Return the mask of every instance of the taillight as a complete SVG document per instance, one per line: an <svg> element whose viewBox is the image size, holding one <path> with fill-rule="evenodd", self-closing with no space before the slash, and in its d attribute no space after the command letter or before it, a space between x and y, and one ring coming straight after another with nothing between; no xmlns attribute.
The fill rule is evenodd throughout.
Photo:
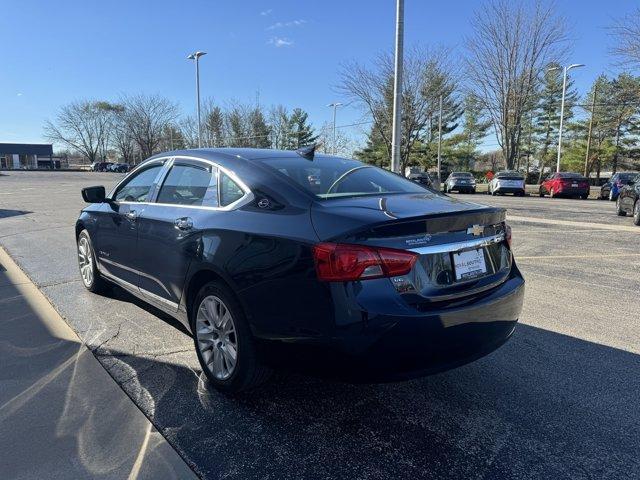
<svg viewBox="0 0 640 480"><path fill-rule="evenodd" d="M509 247L510 248L511 248L512 240L512 231L511 227L507 224L505 224L505 239Z"/></svg>
<svg viewBox="0 0 640 480"><path fill-rule="evenodd" d="M321 243L313 246L313 252L318 278L323 281L351 281L404 275L409 273L418 257L416 253L400 250L365 246L361 245L332 243Z"/></svg>

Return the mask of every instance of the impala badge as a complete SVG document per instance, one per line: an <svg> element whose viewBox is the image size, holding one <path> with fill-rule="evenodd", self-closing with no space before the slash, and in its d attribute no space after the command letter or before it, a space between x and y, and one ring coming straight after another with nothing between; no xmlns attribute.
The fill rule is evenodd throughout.
<svg viewBox="0 0 640 480"><path fill-rule="evenodd" d="M473 226L467 229L467 234L471 234L475 236L479 236L483 235L484 231L484 226L478 225L473 225Z"/></svg>

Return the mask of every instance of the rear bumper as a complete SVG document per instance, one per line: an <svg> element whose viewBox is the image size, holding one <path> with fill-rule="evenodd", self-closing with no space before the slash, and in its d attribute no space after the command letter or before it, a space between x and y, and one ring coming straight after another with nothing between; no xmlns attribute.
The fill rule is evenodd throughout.
<svg viewBox="0 0 640 480"><path fill-rule="evenodd" d="M525 189L521 187L507 187L498 185L494 190L497 193L508 193L519 194L523 194L525 193Z"/></svg>
<svg viewBox="0 0 640 480"><path fill-rule="evenodd" d="M574 196L588 196L591 188L577 188L565 187L561 187L556 191L557 195Z"/></svg>
<svg viewBox="0 0 640 480"><path fill-rule="evenodd" d="M370 313L375 307L375 293L368 298L353 298L348 295L337 299L334 291L334 307L348 310L341 313L337 311L338 319L334 334L325 344L303 344L292 342L279 347L277 356L272 357L280 367L290 366L295 357L295 368L316 374L358 382L374 382L404 380L450 369L468 363L493 351L506 342L513 332L522 309L524 294L524 280L514 264L510 275L504 283L490 291L457 306L442 306L424 311L404 307L402 314L382 313L378 314ZM366 310L360 307L368 302L370 308ZM340 322L339 317L352 320Z"/></svg>
<svg viewBox="0 0 640 480"><path fill-rule="evenodd" d="M461 185L454 184L448 188L450 192L451 191L466 192L475 191L476 189L476 185L467 184Z"/></svg>

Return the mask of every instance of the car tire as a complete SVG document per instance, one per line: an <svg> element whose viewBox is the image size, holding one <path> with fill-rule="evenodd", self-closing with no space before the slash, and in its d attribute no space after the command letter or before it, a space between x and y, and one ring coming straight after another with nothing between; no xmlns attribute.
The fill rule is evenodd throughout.
<svg viewBox="0 0 640 480"><path fill-rule="evenodd" d="M634 225L639 226L640 226L640 199L635 201L633 212L633 219Z"/></svg>
<svg viewBox="0 0 640 480"><path fill-rule="evenodd" d="M254 388L267 381L271 374L271 370L259 361L254 339L243 311L235 296L223 283L214 281L204 285L197 294L189 315L196 353L202 369L211 385L221 392L232 394Z"/></svg>
<svg viewBox="0 0 640 480"><path fill-rule="evenodd" d="M97 267L97 263L95 258L95 254L91 239L86 229L83 229L80 233L77 240L77 250L78 260L82 283L86 289L94 293L103 293L108 287L108 283L101 277Z"/></svg>
<svg viewBox="0 0 640 480"><path fill-rule="evenodd" d="M579 197L583 200L587 200L588 198L588 194L584 195L582 195Z"/></svg>
<svg viewBox="0 0 640 480"><path fill-rule="evenodd" d="M618 197L618 199L616 201L616 212L618 216L626 216L627 214L627 212L623 209L621 207L620 197Z"/></svg>

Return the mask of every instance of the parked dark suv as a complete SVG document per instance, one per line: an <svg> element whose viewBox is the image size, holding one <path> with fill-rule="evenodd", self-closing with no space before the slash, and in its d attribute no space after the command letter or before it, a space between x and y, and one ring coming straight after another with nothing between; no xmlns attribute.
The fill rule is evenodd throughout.
<svg viewBox="0 0 640 480"><path fill-rule="evenodd" d="M525 286L510 249L511 232L502 209L463 202L440 194L383 169L349 159L314 154L313 149L290 151L239 149L201 149L170 152L150 158L127 175L107 196L103 187L84 188L82 197L90 204L82 212L75 227L82 284L92 292L99 292L111 281L183 322L193 333L195 348L204 373L218 389L240 391L265 381L272 367L296 368L363 381L403 379L452 368L488 354L507 340L514 330L522 305Z"/></svg>

